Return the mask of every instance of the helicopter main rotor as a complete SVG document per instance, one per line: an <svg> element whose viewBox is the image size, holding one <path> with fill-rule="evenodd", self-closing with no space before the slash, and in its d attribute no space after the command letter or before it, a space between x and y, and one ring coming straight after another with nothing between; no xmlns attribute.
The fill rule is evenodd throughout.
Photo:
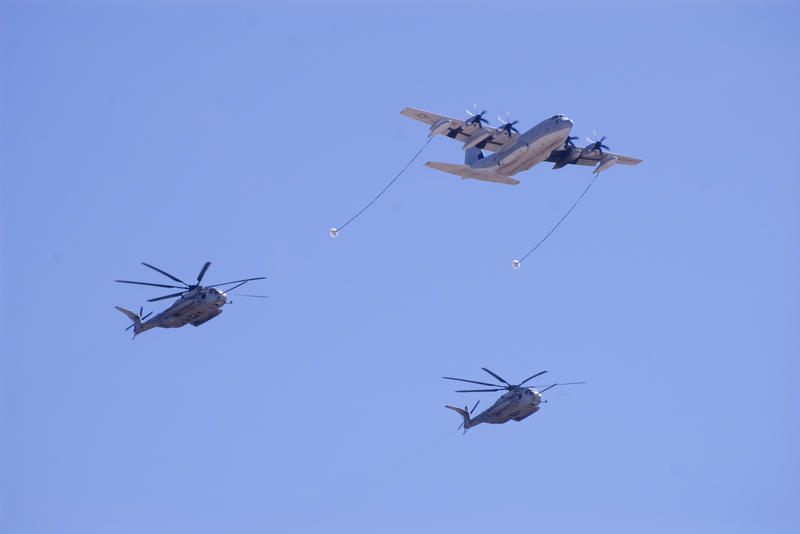
<svg viewBox="0 0 800 534"><path fill-rule="evenodd" d="M211 261L205 263L197 277L197 282L194 284L189 284L169 273L145 262L142 262L143 265L158 272L174 281L181 283L184 287L173 285L123 280L115 280L115 282L158 287L181 289L181 291L171 294L147 300L152 302L180 296L199 287L204 276L211 264ZM256 277L209 285L209 287L223 286L233 284L238 284L227 291L231 291L249 281L265 279L267 277Z"/></svg>
<svg viewBox="0 0 800 534"><path fill-rule="evenodd" d="M492 389L459 390L455 392L493 392L505 390L512 391L521 387L532 379L545 373L548 371L542 371L533 375L516 385L511 384L497 374L482 366L482 370L483 370L505 385L495 384L465 379L450 377L443 377L441 378L488 386L492 386Z"/></svg>

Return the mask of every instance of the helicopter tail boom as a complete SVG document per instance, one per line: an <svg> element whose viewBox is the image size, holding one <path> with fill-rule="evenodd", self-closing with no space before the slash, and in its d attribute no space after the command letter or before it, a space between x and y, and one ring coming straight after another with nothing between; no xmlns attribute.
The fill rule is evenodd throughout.
<svg viewBox="0 0 800 534"><path fill-rule="evenodd" d="M467 410L460 408L447 405L445 407L452 410L457 412L463 417L464 421L463 425L465 430L473 426L470 414Z"/></svg>
<svg viewBox="0 0 800 534"><path fill-rule="evenodd" d="M133 321L134 331L134 336L142 331L142 320L139 314L126 309L120 306L116 306L114 307L127 316Z"/></svg>

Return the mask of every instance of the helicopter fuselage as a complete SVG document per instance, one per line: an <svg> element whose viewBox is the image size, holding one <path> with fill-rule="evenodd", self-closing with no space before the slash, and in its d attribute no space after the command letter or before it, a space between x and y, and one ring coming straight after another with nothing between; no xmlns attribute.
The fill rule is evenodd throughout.
<svg viewBox="0 0 800 534"><path fill-rule="evenodd" d="M222 313L222 307L227 301L227 294L217 288L199 286L192 289L181 296L168 308L143 323L139 333L156 327L167 328L178 328L190 323L194 326L199 326L204 323Z"/></svg>
<svg viewBox="0 0 800 534"><path fill-rule="evenodd" d="M471 420L467 428L474 426L481 423L500 424L508 422L510 420L520 421L524 419L537 411L542 400L541 394L535 388L524 388L520 387L510 391L501 396L492 406L482 412Z"/></svg>

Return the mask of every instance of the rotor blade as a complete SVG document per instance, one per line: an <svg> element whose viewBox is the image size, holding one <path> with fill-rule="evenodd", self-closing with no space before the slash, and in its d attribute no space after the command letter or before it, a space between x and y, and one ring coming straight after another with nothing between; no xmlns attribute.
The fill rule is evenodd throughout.
<svg viewBox="0 0 800 534"><path fill-rule="evenodd" d="M122 280L115 280L115 282L133 284L152 286L158 287L169 288L174 288L185 289L179 286L153 283L148 283L132 281Z"/></svg>
<svg viewBox="0 0 800 534"><path fill-rule="evenodd" d="M187 286L189 286L189 284L166 272L145 262L142 262L142 264L168 277Z"/></svg>
<svg viewBox="0 0 800 534"><path fill-rule="evenodd" d="M211 262L206 262L197 278L197 282L199 285L201 281L210 265L211 265Z"/></svg>
<svg viewBox="0 0 800 534"><path fill-rule="evenodd" d="M558 383L558 385L572 385L585 384L589 382L584 381L580 381L578 382ZM538 385L531 385L533 386L528 386L530 387L538 389L539 388L550 387L552 386Z"/></svg>
<svg viewBox="0 0 800 534"><path fill-rule="evenodd" d="M246 282L247 281L243 281L225 291L227 293L229 293L235 289L245 284Z"/></svg>
<svg viewBox="0 0 800 534"><path fill-rule="evenodd" d="M487 389L467 390L455 390L455 392L490 392L503 391L507 389L505 388L497 388L495 389Z"/></svg>
<svg viewBox="0 0 800 534"><path fill-rule="evenodd" d="M503 383L509 386L511 386L510 384L498 375L484 367L482 367L483 370L491 375Z"/></svg>
<svg viewBox="0 0 800 534"><path fill-rule="evenodd" d="M474 412L478 405L480 401L481 400L478 400L473 407L469 412L470 415Z"/></svg>
<svg viewBox="0 0 800 534"><path fill-rule="evenodd" d="M144 321L151 315L152 315L153 312L152 311L147 314L141 317L141 320Z"/></svg>
<svg viewBox="0 0 800 534"><path fill-rule="evenodd" d="M471 383L488 386L495 387L499 387L505 389L504 387L497 384L494 384L477 381L470 380L443 376L442 378L446 379L459 381Z"/></svg>
<svg viewBox="0 0 800 534"><path fill-rule="evenodd" d="M266 279L266 277L256 277L254 278L244 279L221 283L213 284L208 285L207 287L214 287L232 284L242 283L255 280L259 280Z"/></svg>
<svg viewBox="0 0 800 534"><path fill-rule="evenodd" d="M560 384L556 383L551 385L550 385L543 389L538 391L540 394Z"/></svg>
<svg viewBox="0 0 800 534"><path fill-rule="evenodd" d="M521 386L530 380L547 372L548 371L543 371L533 375L525 380L519 384L518 383L518 387Z"/></svg>
<svg viewBox="0 0 800 534"><path fill-rule="evenodd" d="M147 302L153 302L178 296L182 295L187 292L185 291L181 291L183 292L180 292L164 296L156 298L150 299L149 298Z"/></svg>

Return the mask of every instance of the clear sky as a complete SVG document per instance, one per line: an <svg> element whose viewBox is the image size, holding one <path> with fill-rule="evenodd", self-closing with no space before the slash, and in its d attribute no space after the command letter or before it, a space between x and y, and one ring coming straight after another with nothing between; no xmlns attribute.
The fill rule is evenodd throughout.
<svg viewBox="0 0 800 534"><path fill-rule="evenodd" d="M0 531L10 533L497 532L794 532L800 520L800 422L796 392L800 367L800 175L796 153L800 144L800 10L796 2L550 2L402 2L285 4L186 2L4 3L0 9L0 166L2 238L0 396ZM439 136L380 201L333 240L327 233L365 205L425 141L427 126L399 115L405 105L460 117L474 103L492 119L507 111L523 130L558 112L570 116L577 136L605 135L612 151L644 158L644 164L605 171L569 219L517 272L509 266L551 227L591 179L591 168L536 166L514 187L459 179L422 166L428 160L463 162L460 144ZM208 282L265 275L246 292L271 295L269 300L235 298L221 316L198 328L150 331L132 341L116 305L136 309L161 291L113 283L114 278L166 282L140 264L143 260L189 280L209 261ZM589 384L548 391L549 403L524 422L457 431L459 420L444 404L491 404L496 394L460 394L441 375L484 380L482 365L513 381L547 369L547 381L588 380Z"/></svg>

